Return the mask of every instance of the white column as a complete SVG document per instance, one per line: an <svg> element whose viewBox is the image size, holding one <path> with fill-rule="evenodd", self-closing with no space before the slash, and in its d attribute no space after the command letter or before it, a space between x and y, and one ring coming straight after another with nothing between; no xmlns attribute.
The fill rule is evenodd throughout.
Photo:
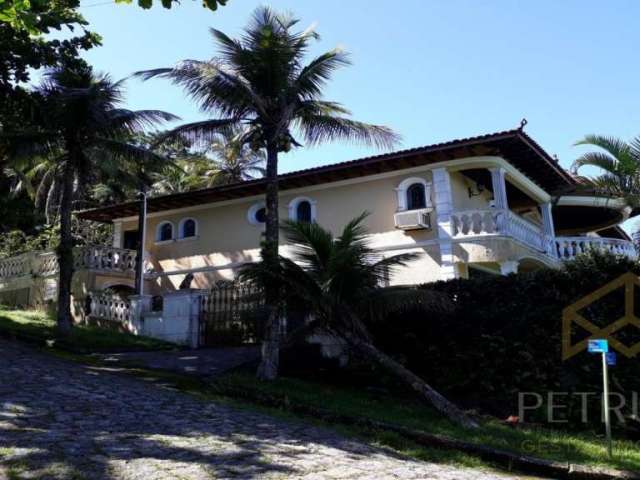
<svg viewBox="0 0 640 480"><path fill-rule="evenodd" d="M545 202L540 205L541 214L543 222L544 234L551 237L555 237L555 231L553 219L552 214L552 206L550 202Z"/></svg>
<svg viewBox="0 0 640 480"><path fill-rule="evenodd" d="M113 247L116 248L122 248L122 222L114 222L113 235Z"/></svg>
<svg viewBox="0 0 640 480"><path fill-rule="evenodd" d="M517 261L506 261L500 263L500 271L502 275L508 275L512 273L517 273L518 271L518 266L519 262Z"/></svg>
<svg viewBox="0 0 640 480"><path fill-rule="evenodd" d="M501 209L508 209L508 205L506 189L505 173L505 169L501 167L495 167L489 169L491 174L492 186L494 198L495 207Z"/></svg>
<svg viewBox="0 0 640 480"><path fill-rule="evenodd" d="M550 202L540 203L540 209L543 222L543 234L544 232L547 248L546 247L547 253L554 257L557 256L555 244L555 231L553 218L552 213L552 206Z"/></svg>
<svg viewBox="0 0 640 480"><path fill-rule="evenodd" d="M451 186L450 173L444 168L438 168L433 170L433 182L435 202L435 210L441 257L440 268L440 275L442 280L447 280L456 278L456 273L453 254L452 237L453 232L451 214L453 210L453 200Z"/></svg>

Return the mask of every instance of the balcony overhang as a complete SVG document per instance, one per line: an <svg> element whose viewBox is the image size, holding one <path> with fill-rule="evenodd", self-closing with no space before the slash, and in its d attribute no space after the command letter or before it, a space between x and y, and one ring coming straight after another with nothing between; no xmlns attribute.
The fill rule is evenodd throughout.
<svg viewBox="0 0 640 480"><path fill-rule="evenodd" d="M558 198L554 206L553 213L556 233L564 235L570 235L587 233L613 227L627 220L632 212L631 208L626 204L625 199L601 195L563 195Z"/></svg>

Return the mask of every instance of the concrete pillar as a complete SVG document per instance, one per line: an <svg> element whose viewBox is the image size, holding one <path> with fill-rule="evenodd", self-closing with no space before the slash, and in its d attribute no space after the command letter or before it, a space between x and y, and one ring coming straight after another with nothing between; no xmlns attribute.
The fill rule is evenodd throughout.
<svg viewBox="0 0 640 480"><path fill-rule="evenodd" d="M129 297L131 308L131 319L128 328L131 333L140 335L144 335L144 314L150 312L152 308L152 295L133 295Z"/></svg>
<svg viewBox="0 0 640 480"><path fill-rule="evenodd" d="M195 289L185 289L163 294L163 301L162 324L162 332L156 332L162 335L157 337L173 342L187 345L193 348L199 347L200 316L203 291Z"/></svg>
<svg viewBox="0 0 640 480"><path fill-rule="evenodd" d="M123 233L122 226L122 222L114 222L113 235L113 245L111 245L115 248L122 248L123 244L123 239L122 237Z"/></svg>
<svg viewBox="0 0 640 480"><path fill-rule="evenodd" d="M502 275L508 275L512 273L516 273L518 272L518 268L519 262L517 261L506 261L500 263L500 271Z"/></svg>
<svg viewBox="0 0 640 480"><path fill-rule="evenodd" d="M440 271L440 276L442 280L447 280L456 278L456 272L453 253L452 237L453 233L451 214L453 210L453 201L450 174L446 168L438 168L433 170L433 183L435 202L435 209L437 229L441 254Z"/></svg>
<svg viewBox="0 0 640 480"><path fill-rule="evenodd" d="M552 204L549 202L544 202L539 205L543 222L543 232L545 236L546 244L546 252L554 257L558 256L556 253L555 240L555 231L553 218L552 213Z"/></svg>
<svg viewBox="0 0 640 480"><path fill-rule="evenodd" d="M495 207L501 209L509 209L508 205L506 189L505 173L505 169L501 167L495 167L489 169L491 174L492 186L494 198Z"/></svg>

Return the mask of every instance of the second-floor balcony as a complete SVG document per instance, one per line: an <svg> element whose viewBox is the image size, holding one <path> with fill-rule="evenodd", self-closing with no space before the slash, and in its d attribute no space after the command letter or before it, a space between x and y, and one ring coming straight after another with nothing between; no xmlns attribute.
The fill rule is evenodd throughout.
<svg viewBox="0 0 640 480"><path fill-rule="evenodd" d="M520 242L528 247L553 259L568 260L574 259L577 255L592 250L606 251L634 259L639 257L633 242L627 240L589 236L562 237L564 236L551 237L545 234L542 227L518 215L514 212L506 209L487 208L483 209L456 211L452 213L451 218L452 238L458 240L470 240L495 237L505 237Z"/></svg>
<svg viewBox="0 0 640 480"><path fill-rule="evenodd" d="M103 246L86 246L74 248L74 269L113 273L131 274L135 271L136 257L136 252L132 250L122 249ZM0 259L0 280L25 276L47 277L56 274L58 270L58 261L55 252L31 252L8 258Z"/></svg>

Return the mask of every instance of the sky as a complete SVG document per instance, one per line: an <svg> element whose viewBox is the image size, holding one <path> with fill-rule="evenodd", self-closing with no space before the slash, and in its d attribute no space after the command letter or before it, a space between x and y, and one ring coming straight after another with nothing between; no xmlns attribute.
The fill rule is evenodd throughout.
<svg viewBox="0 0 640 480"><path fill-rule="evenodd" d="M274 0L267 2L248 0L228 0L228 5L213 12L202 8L200 0L184 0L169 10L161 8L159 0L150 11L131 5L116 5L108 0L81 0L81 12L103 39L103 45L83 55L97 70L110 73L117 80L139 70L171 66L182 59L210 59L217 51L208 29L212 27L237 36L255 8L266 4L279 11L290 11L301 20L301 28L314 24L321 37L309 54L313 56L338 46L350 52L353 65L338 71L326 88L325 98L343 103L358 120L386 125L403 135L402 149L515 128L524 117L528 122L525 130L566 168L587 148L572 145L586 134L597 133L628 139L640 134L640 96L638 92L640 64L637 60L640 43L640 1L548 0L524 1L508 0ZM127 85L128 107L162 109L180 116L186 122L204 118L179 88L161 80L142 82L133 78ZM339 143L299 149L281 156L280 172L338 162L378 153L375 149Z"/></svg>

